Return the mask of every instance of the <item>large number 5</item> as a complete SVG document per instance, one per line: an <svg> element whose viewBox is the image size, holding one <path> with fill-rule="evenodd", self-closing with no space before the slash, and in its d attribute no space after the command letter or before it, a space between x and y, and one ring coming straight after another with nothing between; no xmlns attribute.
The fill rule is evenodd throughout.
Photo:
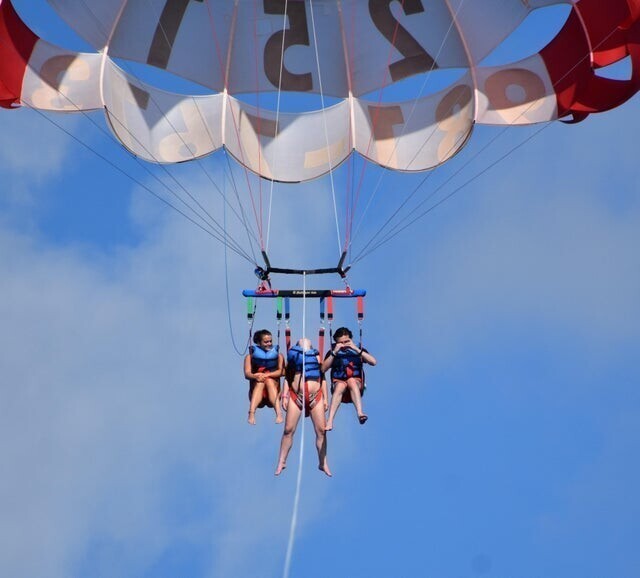
<svg viewBox="0 0 640 578"><path fill-rule="evenodd" d="M313 81L311 73L296 74L289 71L284 67L284 62L281 63L281 55L284 60L284 52L292 45L310 46L306 12L304 0L289 0L286 4L286 12L289 22L289 28L275 33L267 40L264 51L264 65L265 75L274 86L289 91L310 91L313 87ZM285 15L285 0L264 0L264 8L265 14Z"/></svg>
<svg viewBox="0 0 640 578"><path fill-rule="evenodd" d="M389 71L393 81L397 81L417 73L424 72L437 68L435 61L415 39L396 19L391 11L391 5L394 0L369 0L369 12L375 26L384 36L405 58L389 65ZM424 12L421 0L405 0L401 4L406 16Z"/></svg>
<svg viewBox="0 0 640 578"><path fill-rule="evenodd" d="M157 25L147 59L147 63L166 70L171 54L172 48L181 24L189 4L190 0L167 0ZM204 0L192 0L201 3Z"/></svg>

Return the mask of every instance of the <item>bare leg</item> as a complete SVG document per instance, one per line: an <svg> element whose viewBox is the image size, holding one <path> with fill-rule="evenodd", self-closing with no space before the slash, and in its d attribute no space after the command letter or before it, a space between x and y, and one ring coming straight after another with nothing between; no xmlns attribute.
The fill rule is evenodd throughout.
<svg viewBox="0 0 640 578"><path fill-rule="evenodd" d="M363 424L367 421L368 417L363 411L362 405L362 401L360 389L360 381L353 378L349 378L347 382L351 396L352 401L356 410L359 422Z"/></svg>
<svg viewBox="0 0 640 578"><path fill-rule="evenodd" d="M275 423L282 423L283 419L278 398L279 390L279 385L276 381L272 379L268 379L266 382L267 395L270 403L273 405L274 410L276 414L276 418Z"/></svg>
<svg viewBox="0 0 640 578"><path fill-rule="evenodd" d="M262 399L265 385L264 382L255 382L252 393L248 415L248 423L252 425L256 425L255 416L255 412L259 404Z"/></svg>
<svg viewBox="0 0 640 578"><path fill-rule="evenodd" d="M325 419L325 415L322 401L320 402L311 410L311 419L314 426L316 437L316 446L318 454L319 464L318 468L331 478L332 474L327 464L327 445Z"/></svg>
<svg viewBox="0 0 640 578"><path fill-rule="evenodd" d="M281 442L280 450L277 467L274 474L277 476L286 468L286 461L293 442L293 438L301 413L301 411L292 399L288 404L285 424Z"/></svg>
<svg viewBox="0 0 640 578"><path fill-rule="evenodd" d="M341 381L336 381L334 391L332 395L330 409L328 418L325 430L329 431L333 429L333 422L336 414L342 401L342 396L347 386L345 382Z"/></svg>

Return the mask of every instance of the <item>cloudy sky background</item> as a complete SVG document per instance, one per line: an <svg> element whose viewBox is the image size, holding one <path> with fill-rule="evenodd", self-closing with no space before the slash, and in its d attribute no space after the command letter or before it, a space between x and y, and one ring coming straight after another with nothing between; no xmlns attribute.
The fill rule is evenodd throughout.
<svg viewBox="0 0 640 578"><path fill-rule="evenodd" d="M398 576L528 578L633 578L639 574L640 405L638 356L640 336L640 188L637 172L638 99L576 126L553 125L353 269L351 283L368 291L365 341L381 363L369 372L365 406L371 420L359 427L350 407L342 407L328 443L333 480L317 473L310 424L306 424L301 503L291 576ZM282 477L273 476L281 431L263 410L254 429L246 424L246 387L230 337L223 247L31 110L0 112L0 369L0 462L0 575L28 578L282 576L294 495L298 444ZM334 262L336 243L327 182L302 187L297 196L279 189L275 198L271 248L274 263ZM230 322L235 340L243 345L247 330L241 290L255 285L251 266L229 253ZM467 179L536 130L514 128L488 150L488 159L465 165L495 132L484 129L443 177L462 166ZM55 116L54 120L148 184L148 176L83 118ZM374 212L389 215L398 202L394 196L415 186L420 178L387 176ZM198 171L180 166L176 175L220 214L220 204ZM337 324L354 325L352 304L339 304ZM257 325L275 328L271 303L259 310ZM300 303L294 307L293 335L301 334ZM310 302L307 324L315 329L318 305ZM214 173L224 166L217 156L208 165Z"/></svg>

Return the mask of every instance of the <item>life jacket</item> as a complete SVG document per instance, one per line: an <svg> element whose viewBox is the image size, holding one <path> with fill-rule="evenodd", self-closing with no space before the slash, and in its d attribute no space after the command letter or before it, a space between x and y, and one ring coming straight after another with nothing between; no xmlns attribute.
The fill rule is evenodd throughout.
<svg viewBox="0 0 640 578"><path fill-rule="evenodd" d="M250 347L250 351L252 367L252 373L262 373L274 371L278 369L279 346L277 345L268 350L264 350L259 346L255 345Z"/></svg>
<svg viewBox="0 0 640 578"><path fill-rule="evenodd" d="M317 357L319 353L316 349L310 349L304 352L301 346L297 345L288 350L287 361L288 365L295 365L295 373L301 373L303 369L303 359L304 357L305 380L319 380L321 376L320 364L319 363Z"/></svg>
<svg viewBox="0 0 640 578"><path fill-rule="evenodd" d="M347 349L341 349L334 357L331 368L331 380L345 380L351 377L362 377L363 373L363 364L361 354L356 353L354 349L349 348Z"/></svg>
<svg viewBox="0 0 640 578"><path fill-rule="evenodd" d="M259 345L254 345L249 347L249 351L251 358L252 373L264 373L277 370L278 366L279 347L276 344L271 350L263 350ZM268 394L265 387L262 394L262 399L257 408L261 408L266 406L273 407L268 398ZM249 385L248 398L251 401L256 383L254 380L250 380ZM277 380L279 388L279 379Z"/></svg>

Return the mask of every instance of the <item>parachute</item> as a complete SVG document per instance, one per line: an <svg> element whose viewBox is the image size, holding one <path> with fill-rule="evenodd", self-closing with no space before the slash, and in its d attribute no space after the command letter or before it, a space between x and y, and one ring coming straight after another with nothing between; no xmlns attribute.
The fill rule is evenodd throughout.
<svg viewBox="0 0 640 578"><path fill-rule="evenodd" d="M268 180L284 182L309 181L331 171L355 153L385 168L402 171L425 171L446 162L468 142L475 124L522 125L562 119L571 122L620 106L640 89L640 0L384 0L128 0L48 0L63 20L95 49L95 53L76 53L51 44L35 35L20 19L9 0L0 0L0 104L8 108L23 105L48 111L82 111L104 109L110 127L122 145L138 157L156 163L175 163L200 158L224 147L243 167ZM570 4L570 15L564 25L544 49L519 61L497 66L485 66L484 61L535 9ZM442 90L400 102L384 102L370 95L405 79L441 70L459 71L455 79ZM200 84L208 93L200 96L172 93L142 81L118 65L117 59L150 65ZM316 94L331 103L311 111L272 110L249 102L241 95L289 92ZM631 61L630 79L618 80L598 76L598 69L627 58Z"/></svg>

